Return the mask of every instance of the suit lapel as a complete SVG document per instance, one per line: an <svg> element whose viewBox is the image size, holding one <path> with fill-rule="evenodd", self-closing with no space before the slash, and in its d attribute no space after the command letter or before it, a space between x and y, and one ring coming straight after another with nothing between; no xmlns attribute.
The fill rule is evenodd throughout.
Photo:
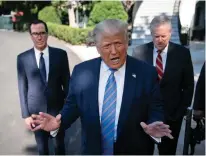
<svg viewBox="0 0 206 156"><path fill-rule="evenodd" d="M97 62L94 62L93 67L93 71L92 69L93 75L93 83L92 87L88 90L88 94L94 93L94 95L90 96L90 111L92 115L93 119L94 117L95 122L97 125L97 132L98 130L100 135L101 133L100 122L99 117L100 119L99 112L99 107L98 96L99 80L100 70L101 58L99 58L95 61Z"/></svg>
<svg viewBox="0 0 206 156"><path fill-rule="evenodd" d="M49 47L49 68L48 83L47 81L46 85L42 78L41 75L39 68L38 69L35 53L34 48L31 49L31 62L32 66L36 69L34 70L37 71L40 78L44 85L45 84L45 86L47 86L49 81L50 74L53 68L53 64L55 64L54 60L55 61L54 57L56 57L52 55L54 55L52 51L52 48Z"/></svg>
<svg viewBox="0 0 206 156"><path fill-rule="evenodd" d="M135 94L135 92L136 86L135 88L136 82L136 77L137 77L136 73L133 72L133 68L134 68L132 65L130 56L127 56L126 69L125 74L124 89L123 94L121 107L120 112L118 123L117 134L117 139L123 127L125 122L130 109L131 103L132 105L132 100Z"/></svg>
<svg viewBox="0 0 206 156"><path fill-rule="evenodd" d="M172 61L170 60L173 60L171 50L172 52L173 46L171 42L169 44L167 55L167 59L166 61L164 73L162 79L160 83L161 85L165 83L167 81L165 81L168 74L167 73L169 72L171 63ZM152 42L148 44L148 51L147 60L149 64L150 62L152 66L154 64L153 61L153 52L154 46Z"/></svg>
<svg viewBox="0 0 206 156"><path fill-rule="evenodd" d="M30 61L31 65L35 68L36 71L37 69L39 72L39 68L38 68L35 54L34 48L33 47L30 51L31 53L30 57L31 55L31 63Z"/></svg>
<svg viewBox="0 0 206 156"><path fill-rule="evenodd" d="M55 66L55 58L54 53L51 47L48 47L49 57L49 68L48 79L48 83L47 83L48 85L51 78L53 70L54 65L53 67L54 64Z"/></svg>
<svg viewBox="0 0 206 156"><path fill-rule="evenodd" d="M43 80L42 79L39 68L38 69L37 62L34 49L33 47L30 51L31 55L30 53L31 59L29 60L30 62L28 63L30 63L32 68L34 69L30 71L35 71L35 73L39 76L40 80L44 83L42 84L45 84Z"/></svg>
<svg viewBox="0 0 206 156"><path fill-rule="evenodd" d="M168 49L166 62L165 67L164 73L161 81L160 84L162 84L166 82L166 78L168 74L169 71L171 71L170 68L171 64L172 66L173 59L172 54L173 48L172 43L169 43Z"/></svg>

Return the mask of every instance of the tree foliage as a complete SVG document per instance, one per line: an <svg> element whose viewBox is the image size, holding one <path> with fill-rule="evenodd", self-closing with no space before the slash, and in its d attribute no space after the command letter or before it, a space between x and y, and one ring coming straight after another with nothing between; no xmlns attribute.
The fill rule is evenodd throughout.
<svg viewBox="0 0 206 156"><path fill-rule="evenodd" d="M0 0L0 15L5 14L7 15L11 13L12 11L13 15L18 12L20 11L23 12L23 16L22 16L20 21L18 22L20 31L28 29L28 27L29 23L35 19L37 19L39 10L40 10L46 6L50 5L52 3L49 1L27 1L29 0L21 1L5 1Z"/></svg>
<svg viewBox="0 0 206 156"><path fill-rule="evenodd" d="M11 12L9 11L22 11L26 14L37 14L39 10L40 10L51 3L50 1L4 1L0 0L0 6L1 10L4 14L8 13L7 14Z"/></svg>
<svg viewBox="0 0 206 156"><path fill-rule="evenodd" d="M40 11L39 10L38 18L44 21L45 22L50 22L54 23L61 24L61 20L57 12L56 13L56 9L52 6L48 6L44 8Z"/></svg>
<svg viewBox="0 0 206 156"><path fill-rule="evenodd" d="M95 4L90 15L88 23L88 26L93 26L98 23L106 19L119 19L125 21L127 21L128 17L126 12L125 11L121 2L119 1L102 1L100 2Z"/></svg>
<svg viewBox="0 0 206 156"><path fill-rule="evenodd" d="M73 28L69 26L65 25L61 25L48 22L47 24L48 26L50 36L51 35L56 37L69 43L74 45L85 44L87 40L88 33L92 30L92 28L88 28L84 29L80 28Z"/></svg>

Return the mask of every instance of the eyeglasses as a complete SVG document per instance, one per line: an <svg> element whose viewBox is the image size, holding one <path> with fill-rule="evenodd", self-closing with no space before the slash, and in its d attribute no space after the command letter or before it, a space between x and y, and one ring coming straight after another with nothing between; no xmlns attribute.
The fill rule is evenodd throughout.
<svg viewBox="0 0 206 156"><path fill-rule="evenodd" d="M34 32L30 34L34 37L43 36L47 34L47 32Z"/></svg>

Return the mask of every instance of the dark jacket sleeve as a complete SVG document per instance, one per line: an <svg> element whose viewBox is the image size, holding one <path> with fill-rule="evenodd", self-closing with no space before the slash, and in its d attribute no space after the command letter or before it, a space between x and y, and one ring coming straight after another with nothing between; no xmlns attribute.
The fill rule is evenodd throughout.
<svg viewBox="0 0 206 156"><path fill-rule="evenodd" d="M183 64L183 77L181 85L182 90L182 94L181 105L177 111L176 112L175 118L177 119L181 116L183 116L186 112L187 107L190 107L191 105L193 95L194 87L194 78L193 67L190 52L188 49L184 49L184 56L185 58Z"/></svg>
<svg viewBox="0 0 206 156"><path fill-rule="evenodd" d="M184 68L183 73L184 71L183 80L183 87L182 85L183 93L183 98L182 103L183 101L183 106L188 107L191 105L192 97L193 97L194 85L194 77L193 68L190 52L187 48L187 50L185 54L186 59L184 63L184 67L182 68Z"/></svg>
<svg viewBox="0 0 206 156"><path fill-rule="evenodd" d="M137 48L133 48L132 53L132 57L136 58L140 58L138 56L138 49Z"/></svg>
<svg viewBox="0 0 206 156"><path fill-rule="evenodd" d="M23 118L26 118L30 116L30 114L28 110L27 96L28 88L28 83L26 75L23 64L19 55L17 58L17 67L18 83L19 95L20 99L20 103L22 115Z"/></svg>
<svg viewBox="0 0 206 156"><path fill-rule="evenodd" d="M61 118L61 129L65 129L69 128L74 121L78 118L80 113L79 112L78 105L77 107L76 93L76 89L77 87L75 82L76 76L76 68L74 67L72 75L70 81L68 96L67 96L65 104L63 107L63 108L60 113L62 117Z"/></svg>
<svg viewBox="0 0 206 156"><path fill-rule="evenodd" d="M133 47L132 57L136 58L137 59L143 60L144 61L142 58L142 52L144 52L144 48L141 48L144 46L138 46L134 48Z"/></svg>
<svg viewBox="0 0 206 156"><path fill-rule="evenodd" d="M196 110L200 110L205 111L205 62L202 68L197 82L195 94L193 109Z"/></svg>
<svg viewBox="0 0 206 156"><path fill-rule="evenodd" d="M62 64L62 72L61 79L64 92L65 96L65 99L68 93L69 85L70 77L70 73L68 59L66 51L63 51L63 56L62 61L63 59Z"/></svg>

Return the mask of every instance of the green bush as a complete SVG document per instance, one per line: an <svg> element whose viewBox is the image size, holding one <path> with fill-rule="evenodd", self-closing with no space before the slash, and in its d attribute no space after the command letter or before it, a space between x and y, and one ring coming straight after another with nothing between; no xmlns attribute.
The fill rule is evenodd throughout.
<svg viewBox="0 0 206 156"><path fill-rule="evenodd" d="M53 6L46 6L48 7L44 7L41 11L39 11L38 15L38 19L40 19L44 21L45 22L50 22L58 24L61 24L61 20L59 19L61 19L58 14L56 10Z"/></svg>
<svg viewBox="0 0 206 156"><path fill-rule="evenodd" d="M49 34L58 38L65 41L70 43L74 45L85 44L87 40L88 34L93 28L85 28L87 29L79 28L73 28L66 25L55 24L50 22L47 22L47 25L49 30Z"/></svg>
<svg viewBox="0 0 206 156"><path fill-rule="evenodd" d="M98 23L106 19L118 19L122 20L126 22L128 18L127 14L124 9L121 2L119 1L102 1L100 2L95 4L89 18L87 26L93 26Z"/></svg>

